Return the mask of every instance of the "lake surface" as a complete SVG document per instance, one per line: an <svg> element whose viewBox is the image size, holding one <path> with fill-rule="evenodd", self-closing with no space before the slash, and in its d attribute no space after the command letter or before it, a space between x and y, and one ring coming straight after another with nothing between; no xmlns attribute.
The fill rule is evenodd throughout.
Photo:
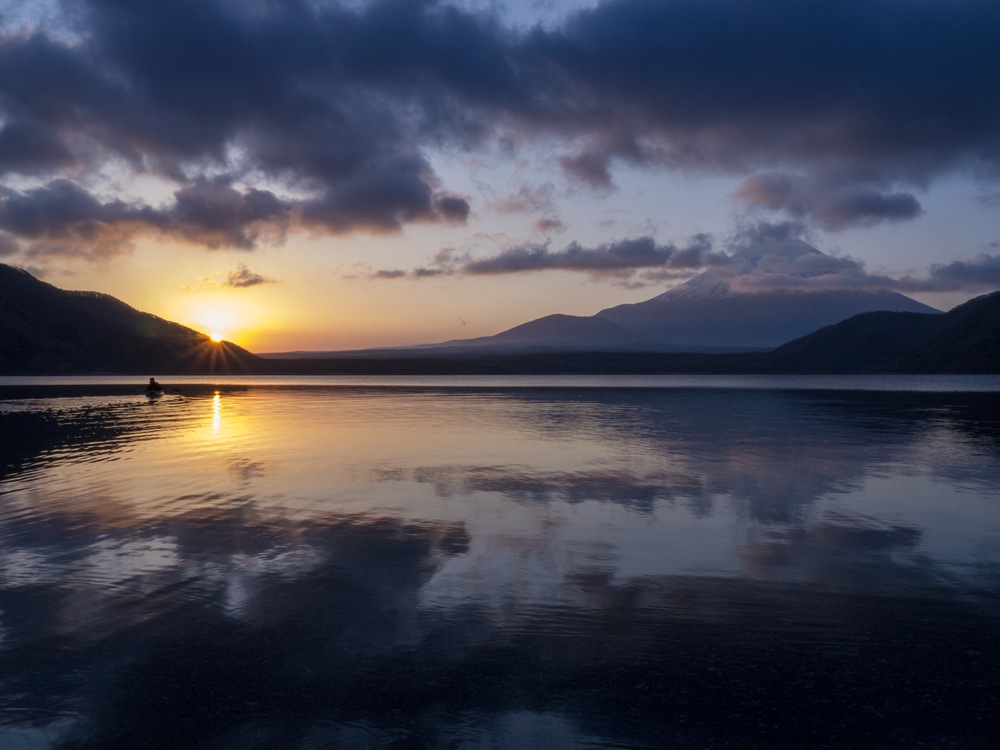
<svg viewBox="0 0 1000 750"><path fill-rule="evenodd" d="M998 378L822 379L364 379L203 380L160 377L169 394L150 404L131 379L0 379L0 748L605 748L992 748L1000 731L1000 389ZM22 388L47 383L43 398Z"/></svg>

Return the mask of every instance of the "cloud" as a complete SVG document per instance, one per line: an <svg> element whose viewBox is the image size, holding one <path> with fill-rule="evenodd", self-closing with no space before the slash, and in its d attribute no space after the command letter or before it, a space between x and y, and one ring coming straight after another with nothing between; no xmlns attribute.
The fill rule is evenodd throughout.
<svg viewBox="0 0 1000 750"><path fill-rule="evenodd" d="M59 179L42 186L23 191L16 191L8 188L0 189L0 230L25 241L29 256L54 255L80 255L88 257L105 257L121 253L131 248L131 238L137 227L148 225L153 215L144 209L119 200L101 201L77 184L65 179Z"/></svg>
<svg viewBox="0 0 1000 750"><path fill-rule="evenodd" d="M517 245L490 256L478 258L451 248L443 249L434 259L432 267L414 269L409 272L398 270L376 271L371 277L380 279L419 278L446 275L498 275L533 273L545 271L583 272L595 277L612 278L618 280L627 279L641 269L658 269L674 274L690 275L693 271L709 266L728 263L731 259L725 253L713 251L711 237L700 234L691 238L687 246L681 247L671 244L658 244L652 237L643 237L604 244L589 249L574 241L561 250L550 250L550 243Z"/></svg>
<svg viewBox="0 0 1000 750"><path fill-rule="evenodd" d="M559 159L559 163L568 174L585 184L595 188L609 188L613 186L611 171L611 154L594 151L582 151L572 156L564 156Z"/></svg>
<svg viewBox="0 0 1000 750"><path fill-rule="evenodd" d="M560 219L554 216L541 217L533 224L536 231L544 233L561 233L568 229L567 225Z"/></svg>
<svg viewBox="0 0 1000 750"><path fill-rule="evenodd" d="M1000 255L980 254L975 260L967 261L957 261L946 264L934 264L930 270L930 278L932 282L941 285L940 289L969 290L1000 289Z"/></svg>
<svg viewBox="0 0 1000 750"><path fill-rule="evenodd" d="M137 233L159 233L212 247L252 248L261 241L280 241L288 230L328 234L398 231L412 222L462 223L471 213L468 199L448 189L431 165L440 150L474 151L509 139L550 144L567 176L599 189L612 188L616 164L751 176L740 188L742 199L834 230L913 218L921 212L913 191L944 172L972 167L989 176L1000 170L1000 85L995 74L1000 36L1000 5L987 2L872 0L858 4L823 0L611 0L567 14L561 22L527 28L504 24L496 14L433 1L239 3L232 0L136 0L127 4L81 0L56 24L0 28L0 176L38 180L20 192L21 205L47 197L34 191L115 169L166 180L176 186L175 203L153 207L109 187L81 220L55 222L44 232L24 216L7 219L6 230L42 251L104 255L123 250Z"/></svg>
<svg viewBox="0 0 1000 750"><path fill-rule="evenodd" d="M724 280L734 289L744 291L760 291L777 289L798 290L886 290L908 293L961 291L973 292L1000 288L1000 255L981 254L974 260L931 265L924 277L909 276L895 277L868 272L863 261L847 256L836 256L822 253L802 240L809 235L807 226L799 221L761 222L744 225L728 241L732 262L712 269L711 273Z"/></svg>
<svg viewBox="0 0 1000 750"><path fill-rule="evenodd" d="M0 256L12 255L20 251L20 245L14 236L6 233L0 233Z"/></svg>
<svg viewBox="0 0 1000 750"><path fill-rule="evenodd" d="M557 73L546 78L551 100L562 106L563 119L586 123L591 145L566 166L595 165L590 174L601 180L601 165L612 159L639 160L697 169L747 170L764 165L794 164L809 170L836 168L905 181L974 160L998 167L996 119L1000 103L994 75L1000 8L990 3L910 2L875 0L858 5L821 0L613 0L573 15L562 27L532 33L526 44Z"/></svg>
<svg viewBox="0 0 1000 750"><path fill-rule="evenodd" d="M822 228L834 231L860 226L872 226L885 221L897 221L917 218L923 211L914 195L902 191L889 192L870 185L858 184L842 184L778 172L770 172L749 177L740 184L735 193L737 199L752 206L782 211L798 219L809 219Z"/></svg>
<svg viewBox="0 0 1000 750"><path fill-rule="evenodd" d="M537 186L523 185L513 194L502 199L493 201L491 207L500 214L538 213L546 212L553 210L553 195L556 187L550 182Z"/></svg>
<svg viewBox="0 0 1000 750"><path fill-rule="evenodd" d="M268 278L258 273L253 272L244 264L240 264L236 270L228 272L223 286L230 288L245 288L262 285L279 283L277 280Z"/></svg>
<svg viewBox="0 0 1000 750"><path fill-rule="evenodd" d="M469 215L468 200L441 188L423 153L424 105L407 93L407 60L393 60L382 45L391 34L415 33L419 55L431 55L433 36L460 35L445 22L449 16L419 4L400 4L414 25L391 13L392 2L354 10L327 3L260 6L252 13L226 0L180 1L166 5L142 1L117 9L96 0L83 4L76 23L79 39L64 39L34 28L0 36L0 172L7 174L61 174L60 181L83 169L114 162L179 183L174 206L150 207L140 217L105 206L99 220L125 234L163 232L211 247L253 248L265 233L280 241L288 227L328 233L396 231L409 222L463 223ZM263 177L287 189L285 197L250 183L237 191L238 181ZM446 27L436 30L435 17Z"/></svg>
<svg viewBox="0 0 1000 750"><path fill-rule="evenodd" d="M148 235L202 245L210 249L227 248L253 250L263 242L276 243L283 241L290 228L298 227L337 233L360 229L377 232L397 230L408 221L464 221L469 205L461 198L420 189L408 196L403 195L408 189L405 178L395 183L400 193L391 205L380 201L392 182L384 176L376 176L317 199L294 200L282 199L269 190L233 186L227 176L197 180L174 192L174 203L154 207L143 202L101 201L85 188L65 178L26 191L0 190L0 229L29 241L29 255L79 254L93 256L109 256L130 250L135 236Z"/></svg>
<svg viewBox="0 0 1000 750"><path fill-rule="evenodd" d="M382 280L413 279L455 275L486 276L514 275L552 271L588 274L591 278L633 288L686 281L701 273L737 292L755 292L775 290L890 290L905 293L956 291L977 291L1000 288L1000 255L981 255L975 260L932 265L924 277L906 276L900 278L869 272L862 260L846 256L825 254L808 243L809 226L802 221L758 222L742 223L719 247L709 234L694 234L684 246L658 242L648 236L588 247L572 241L561 250L552 250L550 242L520 244L484 257L450 247L440 250L426 268L377 270L369 274L369 278Z"/></svg>
<svg viewBox="0 0 1000 750"><path fill-rule="evenodd" d="M251 250L264 235L282 237L294 206L281 201L272 193L252 188L234 189L223 177L210 181L198 181L175 192L173 205L154 207L141 202L103 201L78 184L66 179L54 180L42 186L22 191L0 190L0 228L29 242L29 255L77 254L106 257L129 250L136 235L149 234L200 244L210 248L228 247Z"/></svg>
<svg viewBox="0 0 1000 750"><path fill-rule="evenodd" d="M408 276L408 272L401 269L384 269L375 271L371 274L371 278L378 279L391 279L404 278Z"/></svg>

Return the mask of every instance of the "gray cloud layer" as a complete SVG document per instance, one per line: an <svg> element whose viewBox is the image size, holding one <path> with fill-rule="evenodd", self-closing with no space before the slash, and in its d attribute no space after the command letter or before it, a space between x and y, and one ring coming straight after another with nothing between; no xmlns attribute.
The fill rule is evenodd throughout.
<svg viewBox="0 0 1000 750"><path fill-rule="evenodd" d="M780 211L831 230L914 217L922 210L912 191L946 170L969 168L995 176L1000 159L1000 4L983 0L869 0L865 3L801 0L612 0L571 15L560 26L516 30L491 16L428 0L378 0L369 3L221 0L136 1L84 0L65 5L64 32L4 27L0 36L0 176L35 180L35 186L0 194L0 228L40 252L117 253L138 234L158 234L214 247L250 248L300 229L315 232L394 231L411 222L463 222L471 211L467 199L448 191L431 167L429 152L442 148L474 148L499 138L530 139L543 135L565 145L560 161L568 174L592 186L608 187L616 163L750 175L736 195L752 205ZM113 165L171 180L178 186L172 200L160 206L101 196L79 176Z"/></svg>
<svg viewBox="0 0 1000 750"><path fill-rule="evenodd" d="M555 270L586 273L592 277L634 287L686 279L698 273L707 272L736 291L761 291L775 289L821 290L850 289L892 290L906 292L979 291L1000 287L1000 256L980 255L974 260L931 266L925 278L896 278L867 272L864 262L847 256L826 255L801 240L807 228L799 221L771 223L765 222L745 225L719 248L713 237L702 233L691 238L685 247L659 243L647 236L587 248L573 241L561 250L551 249L551 243L518 245L483 258L451 249L438 253L431 265L406 271L399 269L374 271L370 277L378 279L419 279L450 275L488 275L521 274Z"/></svg>

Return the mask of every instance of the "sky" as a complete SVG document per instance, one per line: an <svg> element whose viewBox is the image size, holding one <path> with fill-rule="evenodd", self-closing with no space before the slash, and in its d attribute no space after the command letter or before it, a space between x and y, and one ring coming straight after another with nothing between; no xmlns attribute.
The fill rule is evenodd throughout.
<svg viewBox="0 0 1000 750"><path fill-rule="evenodd" d="M256 351L325 350L418 344L489 335L554 312L588 316L612 305L646 300L706 270L731 265L740 251L779 239L801 238L830 256L808 276L810 288L891 288L944 310L1000 286L1000 4L993 0L610 0L437 1L433 0L0 0L0 262L18 266L61 288L97 291ZM767 287L803 285L802 276L785 273L767 279Z"/></svg>

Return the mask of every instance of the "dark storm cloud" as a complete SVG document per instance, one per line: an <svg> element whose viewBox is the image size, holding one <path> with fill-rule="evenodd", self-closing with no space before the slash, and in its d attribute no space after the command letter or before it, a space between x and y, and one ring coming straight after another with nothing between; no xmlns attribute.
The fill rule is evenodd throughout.
<svg viewBox="0 0 1000 750"><path fill-rule="evenodd" d="M209 246L253 247L263 234L280 239L291 224L320 232L393 231L412 221L463 223L470 212L466 199L441 189L422 149L451 130L445 115L437 115L416 79L426 74L428 91L436 91L434 68L453 83L462 88L463 53L446 45L450 36L470 44L485 41L477 19L412 3L378 4L362 11L294 3L248 5L223 1L119 4L94 0L77 9L80 39L68 42L34 29L0 36L0 168L4 173L41 174L65 167L67 171L119 161L179 183L175 205L143 209L138 227L130 214L109 218L110 205L102 211L107 225L129 230L161 231ZM293 200L247 183L263 176L297 194ZM38 192L25 192L21 204L45 197ZM232 176L223 180L206 176L221 169ZM481 44L467 54L485 54ZM442 117L443 131L432 125Z"/></svg>
<svg viewBox="0 0 1000 750"><path fill-rule="evenodd" d="M390 195L390 179L379 176L365 184L343 186L339 192L316 199L298 201L281 199L272 192L249 187L235 188L227 178L198 179L174 192L174 203L157 208L139 202L127 203L117 199L104 203L83 187L64 178L27 191L0 190L0 229L29 240L32 254L41 255L75 254L108 255L129 249L136 234L149 234L215 248L254 249L261 241L281 242L292 224L336 233L364 227L379 232L401 227L405 221L429 220L462 221L467 205L463 199L435 194L418 187L411 196L403 195L411 187L404 178L395 184L399 189L392 206L379 199Z"/></svg>
<svg viewBox="0 0 1000 750"><path fill-rule="evenodd" d="M5 188L0 189L0 229L26 241L29 254L76 254L93 257L114 255L130 247L130 237L138 227L149 224L154 213L118 200L103 202L75 183L65 179L59 179L42 186L20 192Z"/></svg>
<svg viewBox="0 0 1000 750"><path fill-rule="evenodd" d="M198 181L174 193L175 203L169 209L151 213L151 223L166 233L176 235L193 242L199 242L209 247L232 247L249 249L255 246L263 228L280 236L287 225L290 206L279 199L271 192L248 188L241 190L234 189L226 180Z"/></svg>
<svg viewBox="0 0 1000 750"><path fill-rule="evenodd" d="M0 32L0 174L38 177L38 186L116 164L176 182L176 204L153 207L105 199L92 212L108 233L164 232L209 246L248 247L298 228L323 233L396 231L410 222L463 222L471 212L468 200L447 190L431 165L431 151L475 148L503 137L553 139L566 173L596 188L611 188L616 163L706 171L803 175L780 188L757 177L744 184L745 199L834 229L911 218L921 211L911 191L945 170L969 167L994 175L1000 159L1000 4L971 0L870 0L862 4L817 0L614 0L571 14L561 25L524 30L502 25L496 17L430 0L378 0L368 3L175 0L171 2L85 0L65 6L62 31L5 27ZM47 196L29 189L20 194L22 213ZM221 172L234 196L212 183Z"/></svg>
<svg viewBox="0 0 1000 750"><path fill-rule="evenodd" d="M14 121L6 124L0 129L0 173L38 174L73 164L73 158L68 148L44 124Z"/></svg>
<svg viewBox="0 0 1000 750"><path fill-rule="evenodd" d="M816 166L833 164L909 177L971 158L997 164L1000 83L994 73L1000 58L1000 8L995 3L891 0L850 3L810 0L617 0L574 15L561 29L533 32L527 45L580 87L565 110L567 118L585 116L595 139L587 152L597 165L601 157L660 159L677 165L730 167L791 161Z"/></svg>
<svg viewBox="0 0 1000 750"><path fill-rule="evenodd" d="M32 254L64 254L109 255L128 249L134 236L139 233L152 233L214 247L252 248L265 230L269 234L279 233L286 224L290 208L269 192L248 188L241 191L234 189L223 180L195 182L175 192L173 205L166 208L156 208L140 203L127 203L120 200L102 201L80 185L65 179L58 179L39 187L20 192L8 189L0 191L0 229L28 240Z"/></svg>

